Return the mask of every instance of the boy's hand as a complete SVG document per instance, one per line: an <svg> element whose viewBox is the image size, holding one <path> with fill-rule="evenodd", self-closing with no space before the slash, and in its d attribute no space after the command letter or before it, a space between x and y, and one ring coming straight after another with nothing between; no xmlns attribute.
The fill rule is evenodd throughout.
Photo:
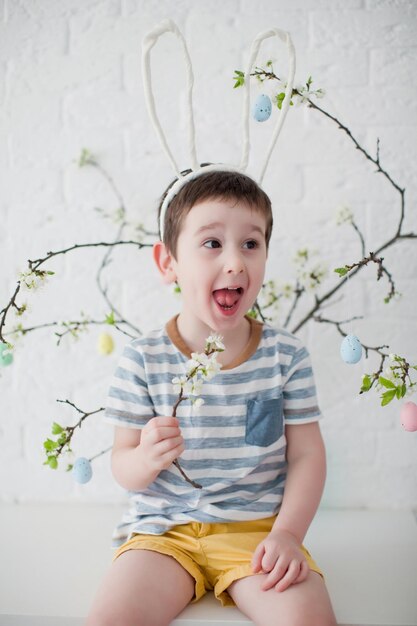
<svg viewBox="0 0 417 626"><path fill-rule="evenodd" d="M158 472L169 467L177 457L181 455L185 449L182 435L178 425L180 421L174 417L163 417L159 416L149 420L145 427L141 430L141 437L139 446L142 457L151 471Z"/></svg>
<svg viewBox="0 0 417 626"><path fill-rule="evenodd" d="M259 544L254 553L252 560L252 565L254 573L268 573L261 588L265 591L274 587L278 591L283 591L293 584L299 583L305 580L309 572L309 567L304 555L296 538L290 533L286 531L277 529L271 531L267 537Z"/></svg>

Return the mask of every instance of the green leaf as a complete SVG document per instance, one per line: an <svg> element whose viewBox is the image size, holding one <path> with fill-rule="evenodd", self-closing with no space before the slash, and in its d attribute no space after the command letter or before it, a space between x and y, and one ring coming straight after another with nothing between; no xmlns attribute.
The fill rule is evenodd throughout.
<svg viewBox="0 0 417 626"><path fill-rule="evenodd" d="M57 442L60 446L65 444L67 440L67 433L64 431L60 436L57 441Z"/></svg>
<svg viewBox="0 0 417 626"><path fill-rule="evenodd" d="M62 429L64 428L57 423L55 421L52 426L52 434L55 435L62 433L64 429Z"/></svg>
<svg viewBox="0 0 417 626"><path fill-rule="evenodd" d="M58 447L58 443L48 438L44 443L43 445L44 445L45 450L50 451L51 451L57 448Z"/></svg>
<svg viewBox="0 0 417 626"><path fill-rule="evenodd" d="M385 378L381 376L378 378L380 384L389 389L396 389L396 387L395 383L394 383L388 379Z"/></svg>
<svg viewBox="0 0 417 626"><path fill-rule="evenodd" d="M281 110L283 101L285 97L285 93L284 92L280 92L282 93L277 94L275 98L276 103L279 109Z"/></svg>
<svg viewBox="0 0 417 626"><path fill-rule="evenodd" d="M92 155L88 150L84 148L80 156L78 163L79 167L82 167L89 164L93 164L95 163L94 159Z"/></svg>
<svg viewBox="0 0 417 626"><path fill-rule="evenodd" d="M385 406L392 401L396 394L396 389L392 389L382 394L382 397L381 406Z"/></svg>
<svg viewBox="0 0 417 626"><path fill-rule="evenodd" d="M366 392L370 390L372 383L371 377L369 375L365 375L363 378L362 383L361 392Z"/></svg>
<svg viewBox="0 0 417 626"><path fill-rule="evenodd" d="M341 267L343 268L338 268L334 269L334 272L338 273L340 277L342 277L346 275L349 271L349 269L345 267Z"/></svg>
<svg viewBox="0 0 417 626"><path fill-rule="evenodd" d="M114 325L115 324L114 311L110 311L112 312L110 314L106 316L106 323L110 325Z"/></svg>
<svg viewBox="0 0 417 626"><path fill-rule="evenodd" d="M245 81L244 74L244 72L237 70L235 70L235 76L232 78L236 81L233 88L237 88L244 85Z"/></svg>
<svg viewBox="0 0 417 626"><path fill-rule="evenodd" d="M56 457L54 456L50 456L48 459L48 464L51 469L57 469L58 465L58 462Z"/></svg>
<svg viewBox="0 0 417 626"><path fill-rule="evenodd" d="M56 273L52 271L50 271L45 272L49 275L53 275Z"/></svg>

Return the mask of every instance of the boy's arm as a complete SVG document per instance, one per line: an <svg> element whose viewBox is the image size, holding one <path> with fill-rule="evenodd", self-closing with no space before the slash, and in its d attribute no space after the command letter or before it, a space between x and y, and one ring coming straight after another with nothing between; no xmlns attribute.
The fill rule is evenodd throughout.
<svg viewBox="0 0 417 626"><path fill-rule="evenodd" d="M287 449L287 460L288 466L283 499L278 517L272 530L284 530L294 535L301 544L318 508L323 491L326 474L326 462L325 449L318 422L306 424L286 426Z"/></svg>
<svg viewBox="0 0 417 626"><path fill-rule="evenodd" d="M252 563L254 572L268 573L261 587L265 590L275 587L277 591L283 591L291 585L306 579L309 570L305 557L300 548L305 535L318 507L324 486L326 470L325 451L318 423L286 426L288 468L282 504L276 520L267 538L259 544L253 556Z"/></svg>
<svg viewBox="0 0 417 626"><path fill-rule="evenodd" d="M150 419L142 430L119 427L115 428L114 440L112 454L112 472L117 482L123 487L132 491L139 491L147 488L156 478L161 470L168 468L177 457L181 455L184 450L184 444L178 424L178 419L174 417L163 417L159 416Z"/></svg>

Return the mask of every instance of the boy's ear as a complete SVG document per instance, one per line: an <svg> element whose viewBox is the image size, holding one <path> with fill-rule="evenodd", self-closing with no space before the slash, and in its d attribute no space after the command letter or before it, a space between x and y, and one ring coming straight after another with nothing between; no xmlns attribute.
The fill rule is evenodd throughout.
<svg viewBox="0 0 417 626"><path fill-rule="evenodd" d="M168 250L163 242L159 241L153 245L153 257L156 265L160 273L165 284L169 284L176 281L176 274L173 265L173 256Z"/></svg>

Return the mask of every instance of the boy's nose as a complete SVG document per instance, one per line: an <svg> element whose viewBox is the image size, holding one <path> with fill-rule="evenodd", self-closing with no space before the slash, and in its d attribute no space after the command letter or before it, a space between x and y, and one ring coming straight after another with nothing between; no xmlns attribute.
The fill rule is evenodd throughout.
<svg viewBox="0 0 417 626"><path fill-rule="evenodd" d="M229 254L226 260L225 267L227 273L238 274L243 272L245 267L244 262L240 254L236 252Z"/></svg>

